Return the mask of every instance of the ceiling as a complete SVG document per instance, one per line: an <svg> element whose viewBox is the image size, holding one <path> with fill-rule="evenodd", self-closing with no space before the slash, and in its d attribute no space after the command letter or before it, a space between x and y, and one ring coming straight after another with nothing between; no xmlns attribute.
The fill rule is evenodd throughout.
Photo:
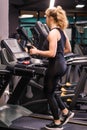
<svg viewBox="0 0 87 130"><path fill-rule="evenodd" d="M26 11L39 11L37 12L42 11L44 12L49 6L50 0L8 0L10 1L10 5L11 4L21 11L23 10ZM55 0L55 5L54 6L62 5L60 6L64 7L62 8L66 10L67 14L72 14L83 15L87 16L87 0ZM85 4L85 7L81 9L77 9L76 10L75 5L79 4L77 3L81 4Z"/></svg>

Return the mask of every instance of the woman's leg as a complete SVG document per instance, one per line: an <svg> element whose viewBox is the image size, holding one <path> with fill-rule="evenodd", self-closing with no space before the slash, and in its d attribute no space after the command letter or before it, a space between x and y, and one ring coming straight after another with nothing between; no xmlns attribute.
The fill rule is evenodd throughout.
<svg viewBox="0 0 87 130"><path fill-rule="evenodd" d="M44 80L44 92L46 96L46 97L48 100L49 106L51 111L54 118L54 120L60 119L59 118L58 105L56 100L54 90L55 92L55 87L53 83L53 78L49 76L50 77L46 76Z"/></svg>
<svg viewBox="0 0 87 130"><path fill-rule="evenodd" d="M71 117L72 118L74 116L74 112L72 112L69 110L68 109L63 101L62 102L61 96L55 93L55 97L59 107L61 111L62 117L62 123L63 125L67 123ZM55 79L57 82L56 78ZM57 83L56 81L55 83Z"/></svg>
<svg viewBox="0 0 87 130"><path fill-rule="evenodd" d="M55 92L55 97L57 102L60 109L60 110L64 110L66 108L65 104L61 98L61 96L56 93ZM57 85L60 78L57 76L54 78L54 85L57 86L59 85Z"/></svg>

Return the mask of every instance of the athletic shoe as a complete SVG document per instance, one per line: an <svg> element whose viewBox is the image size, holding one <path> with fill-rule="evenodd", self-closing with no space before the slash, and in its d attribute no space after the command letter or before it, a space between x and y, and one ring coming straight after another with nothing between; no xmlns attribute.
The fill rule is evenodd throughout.
<svg viewBox="0 0 87 130"><path fill-rule="evenodd" d="M58 125L53 122L45 126L46 129L53 130L63 130L63 129L62 125Z"/></svg>
<svg viewBox="0 0 87 130"><path fill-rule="evenodd" d="M62 120L61 118L62 125L65 125L72 117L73 119L74 113L74 112L69 111L67 115L62 114L64 115L62 115Z"/></svg>

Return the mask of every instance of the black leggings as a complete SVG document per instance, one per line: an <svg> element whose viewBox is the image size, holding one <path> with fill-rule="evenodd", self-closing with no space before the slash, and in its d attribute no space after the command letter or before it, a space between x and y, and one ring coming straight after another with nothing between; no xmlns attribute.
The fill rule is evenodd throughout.
<svg viewBox="0 0 87 130"><path fill-rule="evenodd" d="M56 88L58 81L62 75L64 75L63 71L64 73L66 69L66 65L62 63L62 67L61 64L58 63L53 66L48 68L44 81L44 92L46 96L46 97L48 100L49 106L51 111L54 118L54 120L60 119L59 118L59 113L58 108L62 109L61 110L65 109L65 105L60 96L56 94L55 93ZM62 73L60 74L60 70ZM58 66L59 67L56 66L57 64ZM60 75L60 76L58 75L59 73Z"/></svg>

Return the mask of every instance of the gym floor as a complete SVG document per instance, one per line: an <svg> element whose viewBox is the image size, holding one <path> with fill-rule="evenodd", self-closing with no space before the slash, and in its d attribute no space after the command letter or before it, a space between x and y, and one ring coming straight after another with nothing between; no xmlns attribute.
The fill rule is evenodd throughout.
<svg viewBox="0 0 87 130"><path fill-rule="evenodd" d="M21 118L13 122L13 125L12 123L11 128L17 129L28 130L46 130L45 127L45 125L51 122L50 120L39 119L30 117L24 117L22 118ZM85 125L71 124L73 123L68 123L64 126L64 130L86 130L87 128L87 126Z"/></svg>
<svg viewBox="0 0 87 130"><path fill-rule="evenodd" d="M53 118L43 118L45 117L44 115L42 119L42 114L40 117L40 113L38 117L36 116L34 115L36 114L31 114L31 116L23 116L16 119L11 122L10 126L6 126L3 122L0 121L0 128L7 130L7 129L12 130L46 130L45 125L51 123L52 119ZM64 130L87 130L87 113L83 112L85 113L76 113L73 119L70 119L69 124L68 122L65 126L64 124ZM82 117L83 119L83 120L81 119ZM48 117L47 115L46 117Z"/></svg>

